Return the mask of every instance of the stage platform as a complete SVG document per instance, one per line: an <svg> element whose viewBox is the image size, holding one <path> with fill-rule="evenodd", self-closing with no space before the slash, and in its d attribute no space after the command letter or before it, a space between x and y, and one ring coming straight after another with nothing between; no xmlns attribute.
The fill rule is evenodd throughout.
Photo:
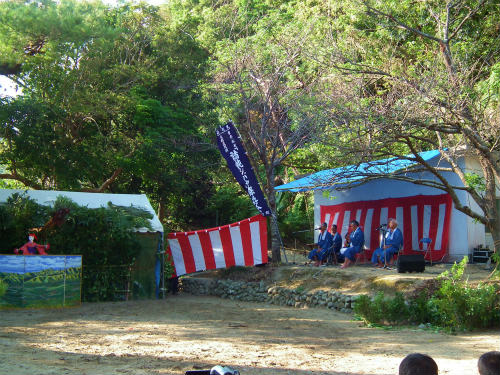
<svg viewBox="0 0 500 375"><path fill-rule="evenodd" d="M445 271L450 270L453 264L445 263L426 265L424 273L398 273L396 268L390 269L375 268L368 264L357 265L346 269L341 269L339 265L322 267L305 266L301 264L282 264L278 266L267 265L263 267L236 267L211 271L200 272L192 275L192 277L202 277L250 281L264 281L267 285L272 284L290 288L299 288L305 291L327 290L334 289L346 294L359 294L374 293L381 291L391 294L397 291L404 292L412 290L428 280L435 279ZM465 276L471 283L483 281L500 283L499 279L495 281L487 280L492 270L486 270L484 264L468 264L465 271Z"/></svg>

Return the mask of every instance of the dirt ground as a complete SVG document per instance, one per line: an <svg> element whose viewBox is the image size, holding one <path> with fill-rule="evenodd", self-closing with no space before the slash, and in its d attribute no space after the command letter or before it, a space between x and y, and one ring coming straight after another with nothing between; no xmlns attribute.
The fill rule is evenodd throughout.
<svg viewBox="0 0 500 375"><path fill-rule="evenodd" d="M352 315L321 309L300 309L256 303L239 302L217 298L186 295L180 294L163 300L133 301L109 303L87 303L77 308L53 310L13 310L0 312L0 374L22 375L75 374L99 375L104 374L180 374L193 369L207 369L217 364L231 365L243 374L295 375L306 374L397 374L398 365L404 356L413 352L429 353L436 361L442 374L477 374L477 359L483 352L500 349L500 330L452 335L414 328L388 330L363 327L361 323L352 320ZM302 282L302 272L339 272L335 269L307 271L293 267L282 272L282 281ZM394 273L360 269L347 271L352 274L362 272L384 278L395 278ZM326 282L316 275L319 287Z"/></svg>

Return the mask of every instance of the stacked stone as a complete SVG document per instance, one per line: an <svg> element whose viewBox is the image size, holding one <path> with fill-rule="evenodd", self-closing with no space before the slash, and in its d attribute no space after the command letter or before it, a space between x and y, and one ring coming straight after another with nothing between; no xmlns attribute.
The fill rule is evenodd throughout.
<svg viewBox="0 0 500 375"><path fill-rule="evenodd" d="M292 306L297 308L312 307L326 308L348 313L352 311L356 296L345 295L340 292L332 290L327 291L305 292L299 289L290 289L277 286L273 286L268 289L269 298L268 302L272 304Z"/></svg>
<svg viewBox="0 0 500 375"><path fill-rule="evenodd" d="M198 295L211 295L215 285L216 281L211 279L201 278L181 278L180 281L180 289L184 292L189 294Z"/></svg>
<svg viewBox="0 0 500 375"><path fill-rule="evenodd" d="M223 298L227 298L233 300L237 300L255 302L267 302L267 288L264 282L249 282L225 280L217 280L214 289L212 290L212 294Z"/></svg>
<svg viewBox="0 0 500 375"><path fill-rule="evenodd" d="M250 282L226 280L218 280L190 278L181 278L181 287L183 292L196 295L212 295L233 300L247 301L252 302L266 302L272 304L299 308L310 307L326 308L347 313L353 312L352 311L356 296L346 295L334 290L310 292L305 292L301 288L293 289L277 286L268 287L263 281L257 282Z"/></svg>

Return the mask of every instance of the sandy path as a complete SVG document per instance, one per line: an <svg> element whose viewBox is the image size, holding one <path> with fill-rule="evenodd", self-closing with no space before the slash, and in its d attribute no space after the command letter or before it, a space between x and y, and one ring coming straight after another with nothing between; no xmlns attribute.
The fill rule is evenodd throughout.
<svg viewBox="0 0 500 375"><path fill-rule="evenodd" d="M242 374L396 374L400 360L409 352L422 352L431 354L438 364L441 374L477 374L476 363L480 354L490 350L500 350L500 331L478 332L455 336L414 329L386 330L361 327L360 323L351 321L349 315L321 309L296 309L263 304L237 302L211 297L198 297L182 295L160 301L133 301L129 302L85 304L78 308L55 310L1 311L0 316L0 374L24 375L49 374L181 374L190 369L203 369L224 363L239 369Z"/></svg>

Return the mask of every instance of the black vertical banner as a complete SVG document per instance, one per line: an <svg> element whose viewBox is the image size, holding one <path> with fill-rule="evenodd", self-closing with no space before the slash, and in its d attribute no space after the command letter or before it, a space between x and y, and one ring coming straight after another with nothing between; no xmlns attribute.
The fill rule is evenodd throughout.
<svg viewBox="0 0 500 375"><path fill-rule="evenodd" d="M226 125L218 127L216 131L218 146L232 173L238 182L245 190L249 195L254 205L263 216L267 216L271 215L271 211L266 201L255 174L252 168L248 157L239 137L239 135L232 122L228 122Z"/></svg>

